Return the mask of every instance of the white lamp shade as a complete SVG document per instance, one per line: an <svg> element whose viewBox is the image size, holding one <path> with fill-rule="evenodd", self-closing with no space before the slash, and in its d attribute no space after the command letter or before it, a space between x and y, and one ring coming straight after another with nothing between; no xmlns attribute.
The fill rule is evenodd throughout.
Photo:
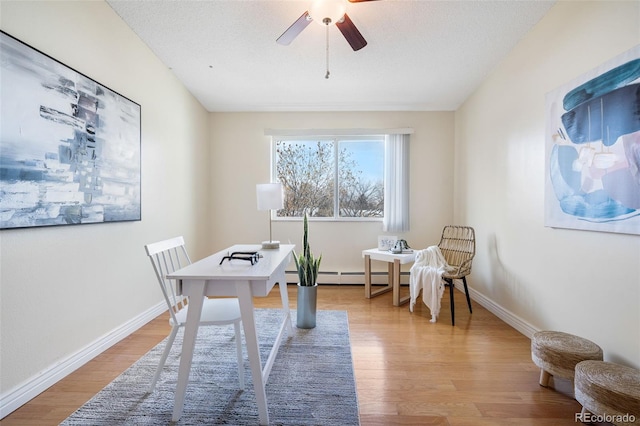
<svg viewBox="0 0 640 426"><path fill-rule="evenodd" d="M257 210L273 210L282 209L284 205L283 186L279 183L270 183L266 184L256 184L257 200Z"/></svg>

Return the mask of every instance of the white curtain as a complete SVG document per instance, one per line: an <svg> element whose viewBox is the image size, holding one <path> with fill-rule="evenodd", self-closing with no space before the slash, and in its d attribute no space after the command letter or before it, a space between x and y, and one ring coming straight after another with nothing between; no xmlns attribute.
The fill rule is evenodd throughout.
<svg viewBox="0 0 640 426"><path fill-rule="evenodd" d="M385 138L385 179L384 212L383 230L386 232L408 232L410 227L409 208L410 181L409 166L409 134L388 134Z"/></svg>

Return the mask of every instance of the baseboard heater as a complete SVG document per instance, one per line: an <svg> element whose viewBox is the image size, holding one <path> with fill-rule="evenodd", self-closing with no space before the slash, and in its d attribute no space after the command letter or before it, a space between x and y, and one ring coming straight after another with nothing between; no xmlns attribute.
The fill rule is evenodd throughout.
<svg viewBox="0 0 640 426"><path fill-rule="evenodd" d="M329 271L319 271L318 276L318 284L327 284L358 285L364 285L364 272L359 271L351 272ZM388 281L388 272L384 271L376 271L371 273L371 277L372 285L387 285ZM299 281L297 273L294 269L293 270L285 271L288 284L295 284ZM409 279L409 271L401 272L401 285L408 285Z"/></svg>

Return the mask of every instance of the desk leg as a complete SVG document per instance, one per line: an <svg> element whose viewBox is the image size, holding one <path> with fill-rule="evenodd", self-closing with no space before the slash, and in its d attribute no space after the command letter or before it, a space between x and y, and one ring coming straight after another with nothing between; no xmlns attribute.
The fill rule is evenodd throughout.
<svg viewBox="0 0 640 426"><path fill-rule="evenodd" d="M250 365L258 409L260 425L268 425L269 423L265 386L262 373L262 366L258 342L254 315L253 296L251 290L251 283L248 281L240 281L236 283L236 291L239 301L245 337L247 352Z"/></svg>
<svg viewBox="0 0 640 426"><path fill-rule="evenodd" d="M293 337L293 331L289 305L288 294L286 279L282 279L278 284L280 292L283 309L285 317L287 324L286 329L289 337Z"/></svg>
<svg viewBox="0 0 640 426"><path fill-rule="evenodd" d="M186 388L189 378L196 338L204 300L205 281L198 281L190 285L189 304L189 308L184 333L183 342L176 389L174 407L172 418L173 421L178 421L182 414L184 403Z"/></svg>

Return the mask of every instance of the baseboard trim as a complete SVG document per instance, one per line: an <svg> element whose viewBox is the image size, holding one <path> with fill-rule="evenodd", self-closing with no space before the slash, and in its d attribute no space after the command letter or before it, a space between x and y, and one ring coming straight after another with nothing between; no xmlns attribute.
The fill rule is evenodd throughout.
<svg viewBox="0 0 640 426"><path fill-rule="evenodd" d="M495 315L503 321L530 339L536 331L540 331L512 312L504 308L492 300L488 298L483 294L469 287L469 293L472 300L476 302ZM460 283L456 283L456 286L460 291L464 292L464 286Z"/></svg>
<svg viewBox="0 0 640 426"><path fill-rule="evenodd" d="M47 389L109 348L122 340L167 310L166 302L162 301L124 324L108 333L62 361L55 364L19 385L0 395L0 419L5 417Z"/></svg>

